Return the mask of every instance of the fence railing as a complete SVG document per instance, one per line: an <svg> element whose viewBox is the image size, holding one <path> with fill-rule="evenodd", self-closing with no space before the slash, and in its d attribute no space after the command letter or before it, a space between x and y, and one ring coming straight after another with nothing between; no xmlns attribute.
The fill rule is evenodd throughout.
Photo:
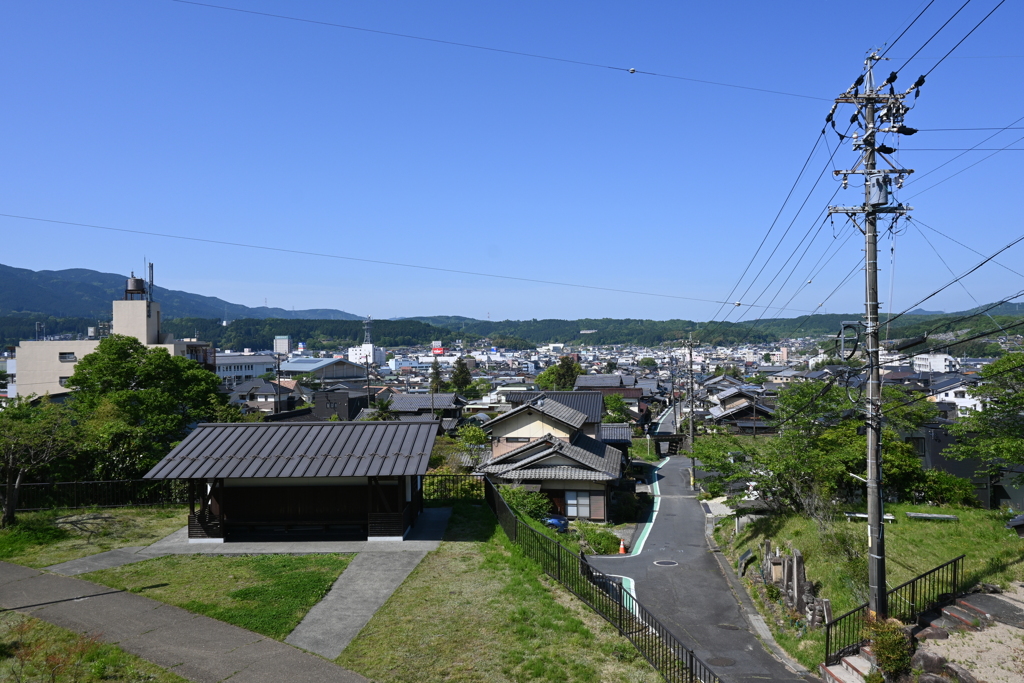
<svg viewBox="0 0 1024 683"><path fill-rule="evenodd" d="M915 623L921 614L953 601L962 591L964 554L888 591L886 597L889 616L906 623ZM827 666L838 664L843 657L856 654L867 641L863 636L870 606L866 603L825 624L825 649Z"/></svg>
<svg viewBox="0 0 1024 683"><path fill-rule="evenodd" d="M423 478L423 501L472 500L484 500L484 475L464 474L425 474Z"/></svg>
<svg viewBox="0 0 1024 683"><path fill-rule="evenodd" d="M720 679L688 648L671 633L617 580L604 574L590 565L583 553L577 554L519 519L489 480L484 480L485 499L508 538L523 550L524 554L539 563L545 573L556 580L618 629L659 672L670 683L720 683Z"/></svg>
<svg viewBox="0 0 1024 683"><path fill-rule="evenodd" d="M17 511L29 511L59 508L74 509L92 507L104 508L176 504L188 502L187 482L172 480L115 480L111 481L94 481L35 483L24 483L19 488Z"/></svg>

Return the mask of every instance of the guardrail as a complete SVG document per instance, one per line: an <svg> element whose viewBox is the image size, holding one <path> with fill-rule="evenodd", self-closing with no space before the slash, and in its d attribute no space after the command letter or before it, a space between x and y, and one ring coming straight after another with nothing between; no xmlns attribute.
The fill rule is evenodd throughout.
<svg viewBox="0 0 1024 683"><path fill-rule="evenodd" d="M961 555L890 590L886 594L889 616L906 623L916 622L920 615L939 606L953 602L960 593L965 555ZM855 654L867 642L863 635L870 605L866 603L825 624L825 637L826 667L838 664L843 657Z"/></svg>
<svg viewBox="0 0 1024 683"><path fill-rule="evenodd" d="M663 625L617 580L604 574L590 565L583 553L577 554L522 521L508 505L490 481L484 479L485 499L508 538L523 550L526 555L540 564L546 574L556 580L614 626L633 643L636 648L669 683L721 683L719 677Z"/></svg>

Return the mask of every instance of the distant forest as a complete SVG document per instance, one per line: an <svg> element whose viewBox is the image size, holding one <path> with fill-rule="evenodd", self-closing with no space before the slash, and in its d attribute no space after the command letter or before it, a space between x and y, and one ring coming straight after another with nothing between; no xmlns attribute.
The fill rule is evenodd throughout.
<svg viewBox="0 0 1024 683"><path fill-rule="evenodd" d="M700 344L731 345L743 343L769 343L787 338L835 335L841 322L860 319L855 313L735 323L700 323L686 320L594 319L568 320L486 321L454 317L436 317L373 321L373 342L385 347L425 345L436 339L451 347L458 338L468 345L486 339L495 347L519 350L549 343L567 343L593 345L632 344L647 346L681 345L691 335ZM270 349L275 335L290 335L294 342L304 341L309 350L346 348L363 342L362 321L296 319L240 319L223 326L219 320L203 318L165 319L163 329L179 338L197 337L222 349ZM935 315L907 315L882 328L882 339L907 339L926 334L931 338L910 351L938 347L948 340L952 355L965 356L996 355L998 347L985 339L1005 336L1000 327L1011 335L1024 333L1024 311L1009 303L986 313L970 315L972 312ZM43 322L47 335L67 334L84 337L89 326L97 325L94 318L21 315L0 317L0 343L4 348L35 337L35 322ZM958 345L954 340L989 332L986 338Z"/></svg>

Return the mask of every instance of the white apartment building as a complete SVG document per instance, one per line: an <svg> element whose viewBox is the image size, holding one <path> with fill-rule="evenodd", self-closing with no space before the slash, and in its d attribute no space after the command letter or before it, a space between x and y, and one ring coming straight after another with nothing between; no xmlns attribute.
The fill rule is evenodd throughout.
<svg viewBox="0 0 1024 683"><path fill-rule="evenodd" d="M959 361L953 357L947 354L937 353L923 354L914 356L912 362L913 371L917 373L949 373L958 371L960 367Z"/></svg>

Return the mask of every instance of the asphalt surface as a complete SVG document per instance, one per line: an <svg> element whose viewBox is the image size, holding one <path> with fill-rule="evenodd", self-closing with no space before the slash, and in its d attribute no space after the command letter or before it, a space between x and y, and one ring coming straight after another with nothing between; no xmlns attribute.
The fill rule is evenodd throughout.
<svg viewBox="0 0 1024 683"><path fill-rule="evenodd" d="M305 683L365 683L367 678L291 646L243 629L135 594L116 590L75 578L45 573L0 561L0 609L15 610L80 633L88 633L194 681L212 683L229 680L233 683L279 683L283 681L301 681Z"/></svg>
<svg viewBox="0 0 1024 683"><path fill-rule="evenodd" d="M658 470L660 495L658 512L639 554L591 558L593 566L606 573L633 579L637 597L644 606L726 683L761 681L800 681L811 680L795 672L767 650L755 634L755 623L764 626L759 617L749 618L705 536L706 514L690 489L687 468L689 458L673 458ZM671 566L654 565L656 561L676 562Z"/></svg>

